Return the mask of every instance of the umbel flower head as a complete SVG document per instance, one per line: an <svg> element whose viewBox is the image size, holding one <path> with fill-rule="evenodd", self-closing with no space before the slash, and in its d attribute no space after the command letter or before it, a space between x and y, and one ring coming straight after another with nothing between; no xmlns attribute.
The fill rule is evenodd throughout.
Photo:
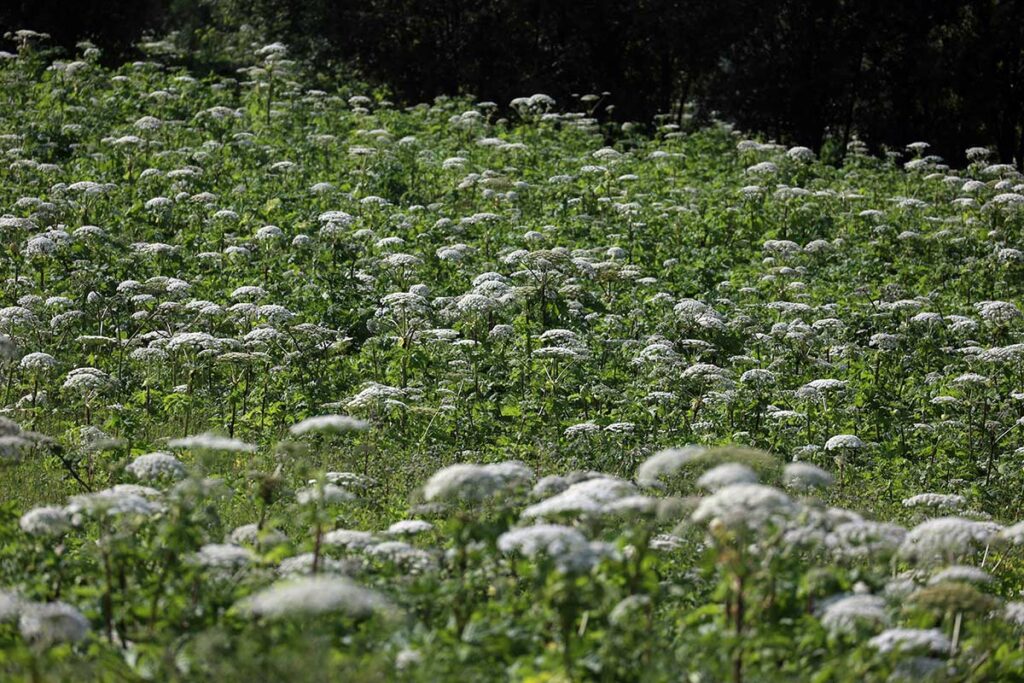
<svg viewBox="0 0 1024 683"><path fill-rule="evenodd" d="M298 579L281 581L242 600L237 606L241 612L269 619L297 618L329 614L337 614L355 618L365 618L378 614L392 614L395 609L385 597L346 578L337 576L312 576Z"/></svg>
<svg viewBox="0 0 1024 683"><path fill-rule="evenodd" d="M33 352L22 357L19 364L21 368L33 372L42 372L53 368L57 366L57 361L52 355L42 352Z"/></svg>
<svg viewBox="0 0 1024 683"><path fill-rule="evenodd" d="M898 525L880 522L861 520L856 520L838 524L826 537L826 545L836 558L850 560L884 559L892 556L900 547L907 533L906 529Z"/></svg>
<svg viewBox="0 0 1024 683"><path fill-rule="evenodd" d="M336 529L327 533L323 539L323 543L328 546L335 546L351 550L361 550L381 542L375 535L368 531L344 529Z"/></svg>
<svg viewBox="0 0 1024 683"><path fill-rule="evenodd" d="M369 428L369 423L363 420L344 415L323 415L306 419L292 426L289 430L293 436L302 436L309 433L332 434L341 434L356 431L363 431Z"/></svg>
<svg viewBox="0 0 1024 683"><path fill-rule="evenodd" d="M408 574L421 574L432 570L436 564L436 558L430 552L423 550L403 541L391 540L387 540L369 545L366 549L366 554L378 562L390 565L399 569Z"/></svg>
<svg viewBox="0 0 1024 683"><path fill-rule="evenodd" d="M821 617L821 622L824 627L834 634L854 634L864 628L872 629L889 625L889 617L885 609L885 601L882 597L864 594L859 594L842 597L831 602L825 607Z"/></svg>
<svg viewBox="0 0 1024 683"><path fill-rule="evenodd" d="M674 475L679 469L693 461L705 452L704 448L697 446L686 446L681 448L671 448L660 451L649 457L638 468L636 474L637 482L645 486L653 486L658 485L661 478Z"/></svg>
<svg viewBox="0 0 1024 683"><path fill-rule="evenodd" d="M786 464L783 473L783 481L786 488L797 491L807 491L820 488L826 488L832 484L834 478L828 472L812 464L800 462Z"/></svg>
<svg viewBox="0 0 1024 683"><path fill-rule="evenodd" d="M335 484L329 483L324 483L323 485L315 484L302 489L296 492L296 500L301 505L315 505L319 504L328 505L339 504L356 500L356 496L344 488Z"/></svg>
<svg viewBox="0 0 1024 683"><path fill-rule="evenodd" d="M183 477L186 472L184 464L171 454L162 452L155 452L139 456L125 469L141 481L175 480Z"/></svg>
<svg viewBox="0 0 1024 683"><path fill-rule="evenodd" d="M737 484L755 484L759 482L757 474L748 466L738 463L724 463L713 468L704 473L697 481L698 487L711 491L715 491L727 486Z"/></svg>
<svg viewBox="0 0 1024 683"><path fill-rule="evenodd" d="M317 558L313 553L309 552L282 559L277 566L277 573L282 577L296 577L320 574L324 575L343 576L351 575L355 570L353 565L348 561L334 558L322 557ZM318 563L315 572L314 563Z"/></svg>
<svg viewBox="0 0 1024 683"><path fill-rule="evenodd" d="M19 627L22 637L28 641L43 646L48 646L64 643L72 643L82 640L89 631L89 621L74 607L61 601L51 603L27 603L22 606Z"/></svg>
<svg viewBox="0 0 1024 683"><path fill-rule="evenodd" d="M892 652L907 654L933 652L940 653L949 651L951 644L947 637L938 629L891 628L872 638L868 643L872 648L884 654Z"/></svg>
<svg viewBox="0 0 1024 683"><path fill-rule="evenodd" d="M543 557L552 561L559 570L568 573L588 571L596 562L600 556L580 532L570 527L550 524L542 524L507 531L498 538L498 548L507 553L519 553L528 557Z"/></svg>
<svg viewBox="0 0 1024 683"><path fill-rule="evenodd" d="M952 494L928 493L921 493L902 500L902 505L907 508L924 507L947 511L955 511L960 509L966 504L966 500L963 496Z"/></svg>
<svg viewBox="0 0 1024 683"><path fill-rule="evenodd" d="M13 464L19 462L24 454L39 445L48 446L52 441L41 434L24 430L13 420L0 416L0 464Z"/></svg>
<svg viewBox="0 0 1024 683"><path fill-rule="evenodd" d="M150 516L163 510L163 505L149 500L146 495L159 495L158 491L134 485L120 485L94 493L77 495L72 497L66 509L71 515L74 523L82 516L93 516L97 517L126 515L144 517Z"/></svg>
<svg viewBox="0 0 1024 683"><path fill-rule="evenodd" d="M5 590L0 590L0 623L13 622L17 621L20 615L22 609L26 602L24 598L16 592Z"/></svg>
<svg viewBox="0 0 1024 683"><path fill-rule="evenodd" d="M207 568L232 570L244 567L251 563L255 560L255 556L251 550L234 544L205 544L189 559L193 564Z"/></svg>
<svg viewBox="0 0 1024 683"><path fill-rule="evenodd" d="M256 446L244 442L240 440L208 432L192 436L170 440L167 445L171 448L188 450L238 452L252 452L256 451Z"/></svg>
<svg viewBox="0 0 1024 683"><path fill-rule="evenodd" d="M900 547L900 556L924 564L931 564L947 562L963 556L969 552L982 546L994 538L999 529L998 525L990 522L981 522L958 517L942 517L925 521L912 529L906 536Z"/></svg>
<svg viewBox="0 0 1024 683"><path fill-rule="evenodd" d="M1003 529L998 533L997 540L1003 543L1017 546L1024 545L1024 522L1019 522Z"/></svg>
<svg viewBox="0 0 1024 683"><path fill-rule="evenodd" d="M831 437L824 445L825 451L846 450L858 450L865 447L864 442L857 436L849 434L842 434Z"/></svg>
<svg viewBox="0 0 1024 683"><path fill-rule="evenodd" d="M433 530L434 525L424 520L410 519L396 522L390 525L386 533L393 536L413 536Z"/></svg>
<svg viewBox="0 0 1024 683"><path fill-rule="evenodd" d="M35 508L25 513L19 520L19 526L25 533L35 536L61 536L70 526L70 517L64 508L49 506Z"/></svg>
<svg viewBox="0 0 1024 683"><path fill-rule="evenodd" d="M718 523L733 531L756 531L770 525L778 525L799 512L800 507L783 492L775 488L759 484L742 483L726 486L703 499L691 516L693 521L701 523Z"/></svg>
<svg viewBox="0 0 1024 683"><path fill-rule="evenodd" d="M508 461L502 463L482 465L472 464L457 464L439 470L428 480L423 489L424 497L427 501L477 502L485 500L516 487L529 483L534 477L532 470L519 461Z"/></svg>
<svg viewBox="0 0 1024 683"><path fill-rule="evenodd" d="M93 367L85 367L81 368L77 368L69 372L62 387L64 389L78 392L84 394L101 391L109 386L111 380L108 374Z"/></svg>
<svg viewBox="0 0 1024 683"><path fill-rule="evenodd" d="M1024 602L1007 602L1004 608L1002 617L1019 631L1024 627Z"/></svg>
<svg viewBox="0 0 1024 683"><path fill-rule="evenodd" d="M572 517L584 515L595 515L603 513L609 505L636 493L636 487L629 482L613 477L598 476L573 484L563 491L524 509L521 515L524 519L563 517Z"/></svg>
<svg viewBox="0 0 1024 683"><path fill-rule="evenodd" d="M986 584L992 581L992 576L987 572L977 567L966 565L952 565L941 570L935 573L928 581L929 585L933 585L944 582L951 581L978 584Z"/></svg>

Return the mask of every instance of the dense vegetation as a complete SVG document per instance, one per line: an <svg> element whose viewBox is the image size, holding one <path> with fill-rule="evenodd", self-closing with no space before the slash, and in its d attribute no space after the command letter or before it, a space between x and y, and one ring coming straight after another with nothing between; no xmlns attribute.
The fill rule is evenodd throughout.
<svg viewBox="0 0 1024 683"><path fill-rule="evenodd" d="M599 102L573 104L604 117L648 123L656 113L671 112L680 121L689 103L700 121L715 116L790 143L809 146L834 163L854 135L876 152L884 146L900 150L907 140L928 139L936 153L964 165L963 150L972 145L989 145L1004 163L1024 164L1024 2L1020 0L917 0L893 3L864 0L462 0L84 0L10 0L0 5L0 27L45 30L69 50L81 39L92 39L115 60L123 59L147 29L159 35L175 30L187 62L200 69L226 69L233 61L224 51L225 38L256 33L287 41L325 76L357 65L367 78L390 89L399 102L431 101L435 95L467 93L503 104L524 92L546 92L567 105L573 93L605 93Z"/></svg>
<svg viewBox="0 0 1024 683"><path fill-rule="evenodd" d="M692 133L662 122L653 136L566 110L545 94L517 98L503 119L494 104L451 98L404 109L357 90L311 90L279 43L260 47L240 77L195 77L158 61L168 45L149 43L153 58L108 70L90 47L73 61L54 61L24 32L19 51L0 60L0 245L0 500L0 675L5 680L373 680L1010 681L1022 678L1024 500L1024 316L1016 303L1024 286L1024 177L983 148L969 149L970 165L954 171L914 142L903 160L872 157L853 139L839 166L822 163L812 150L750 140L720 122Z"/></svg>

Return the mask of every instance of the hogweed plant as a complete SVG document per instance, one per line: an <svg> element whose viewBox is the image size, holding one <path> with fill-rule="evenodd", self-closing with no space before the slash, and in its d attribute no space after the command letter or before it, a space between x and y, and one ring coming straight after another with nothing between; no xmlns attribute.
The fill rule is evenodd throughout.
<svg viewBox="0 0 1024 683"><path fill-rule="evenodd" d="M1024 678L1022 507L1024 175L972 148L967 168L951 168L920 142L875 158L854 138L839 166L822 163L811 149L746 138L729 124L655 121L650 128L595 119L608 95L582 94L567 104L540 93L500 104L453 96L406 108L353 80L320 90L281 43L252 44L239 71L190 75L173 40L146 42L141 60L110 69L89 44L60 59L42 34L20 30L0 63L0 399L0 676L5 680L150 680L889 681L1010 681Z"/></svg>

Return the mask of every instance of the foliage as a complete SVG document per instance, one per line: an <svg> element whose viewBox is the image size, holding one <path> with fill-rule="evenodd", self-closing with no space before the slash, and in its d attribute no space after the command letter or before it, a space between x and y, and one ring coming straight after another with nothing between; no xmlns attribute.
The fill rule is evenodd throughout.
<svg viewBox="0 0 1024 683"><path fill-rule="evenodd" d="M19 52L2 60L0 326L0 673L5 680L678 680L1016 680L1024 676L1021 529L1022 324L1024 180L985 149L969 150L970 166L954 171L913 143L906 163L867 156L854 140L837 167L811 152L747 139L722 122L689 133L665 123L651 136L567 110L545 94L517 99L503 118L492 104L445 98L404 110L371 93L312 89L281 43L261 46L240 76L196 76L161 61L166 43L147 45L154 58L108 70L91 47L72 61L55 61L32 34L22 34Z"/></svg>

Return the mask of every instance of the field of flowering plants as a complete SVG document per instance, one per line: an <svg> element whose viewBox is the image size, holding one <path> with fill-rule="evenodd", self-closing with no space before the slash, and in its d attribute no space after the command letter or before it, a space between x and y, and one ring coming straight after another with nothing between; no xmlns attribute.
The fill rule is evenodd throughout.
<svg viewBox="0 0 1024 683"><path fill-rule="evenodd" d="M154 58L111 70L88 48L74 60L55 61L25 32L19 52L0 54L0 675L3 681L734 681L1024 681L1024 313L1024 175L971 148L968 168L951 169L919 143L880 159L853 140L840 167L822 164L811 150L749 140L723 123L696 129L662 121L643 127L597 122L597 95L560 103L538 94L500 105L455 98L404 109L369 91L316 91L277 43L253 50L251 69L200 78Z"/></svg>

